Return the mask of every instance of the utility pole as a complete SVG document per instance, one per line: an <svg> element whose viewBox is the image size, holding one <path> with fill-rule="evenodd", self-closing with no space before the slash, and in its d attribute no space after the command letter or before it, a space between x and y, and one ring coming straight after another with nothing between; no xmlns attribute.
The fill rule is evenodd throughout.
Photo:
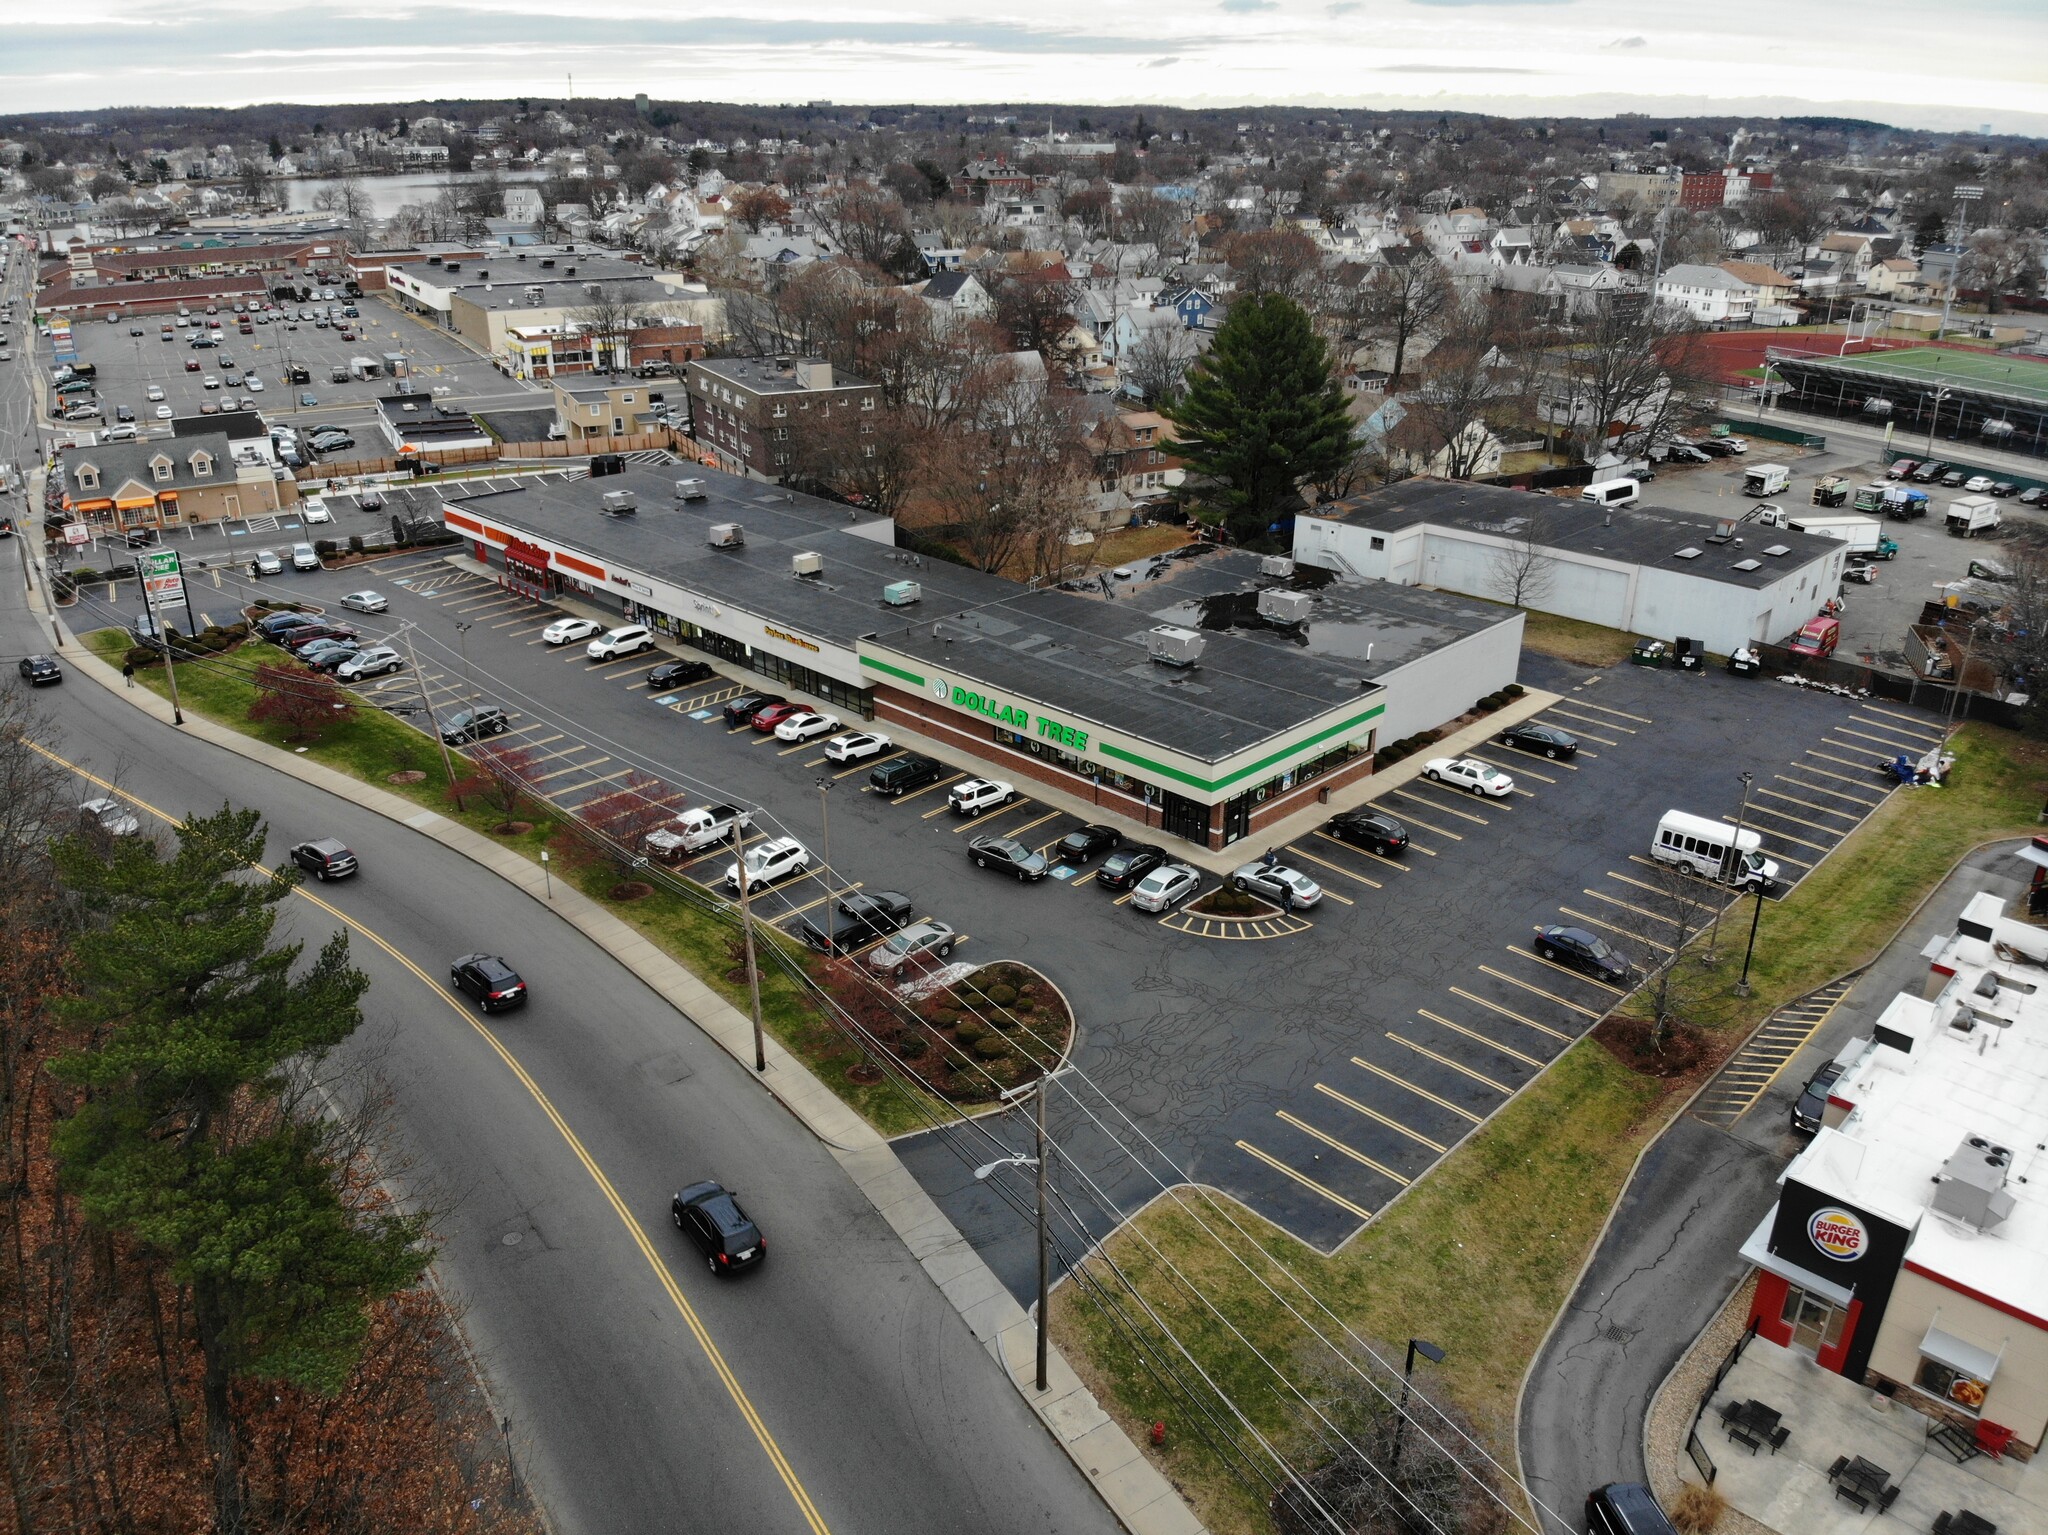
<svg viewBox="0 0 2048 1535"><path fill-rule="evenodd" d="M820 774L815 781L819 792L820 802L825 884L827 893L824 921L828 950L836 955L838 949L837 939L833 936L836 906L830 839L828 799L833 782L829 775Z"/></svg>
<svg viewBox="0 0 2048 1535"><path fill-rule="evenodd" d="M1742 852L1740 842L1746 816L1746 808L1753 781L1753 773L1745 771L1739 775L1743 786L1743 795L1736 825L1736 835L1732 852L1738 872L1741 868ZM1705 957L1709 963L1717 959L1718 928L1723 909L1716 906Z"/></svg>
<svg viewBox="0 0 2048 1535"><path fill-rule="evenodd" d="M417 660L412 638L412 622L407 622L399 632L405 640L408 660L420 701L420 709L427 719L427 728L439 747L450 791L454 796L459 813L466 808L452 764L452 759L446 742L433 715Z"/></svg>
<svg viewBox="0 0 2048 1535"><path fill-rule="evenodd" d="M140 583L147 613L152 631L163 648L167 680L174 716L174 724L180 726L184 724L175 678L172 638L159 618L155 601L149 590L148 583L145 578Z"/></svg>
<svg viewBox="0 0 2048 1535"><path fill-rule="evenodd" d="M1046 1097L1054 1073L1048 1071L1035 1082L1003 1091L999 1096L1008 1103L1028 1092L1034 1092L1034 1156L1011 1155L976 1168L973 1177L980 1182L1004 1167L1027 1166L1034 1168L1037 1247L1037 1311L1035 1373L1035 1390L1048 1390L1049 1322L1049 1231L1047 1217L1047 1174L1048 1152L1045 1134Z"/></svg>
<svg viewBox="0 0 2048 1535"><path fill-rule="evenodd" d="M736 815L733 820L732 837L736 860L735 869L739 893L739 907L744 938L744 949L755 1052L755 1068L758 1074L766 1070L765 1047L754 931L750 911L750 880L743 847L745 826L741 817Z"/></svg>

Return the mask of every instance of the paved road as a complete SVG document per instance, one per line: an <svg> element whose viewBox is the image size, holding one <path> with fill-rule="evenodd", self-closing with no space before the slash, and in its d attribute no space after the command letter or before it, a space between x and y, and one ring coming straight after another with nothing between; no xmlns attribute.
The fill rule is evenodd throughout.
<svg viewBox="0 0 2048 1535"><path fill-rule="evenodd" d="M1947 880L1919 916L1861 977L1755 1103L1726 1130L1691 1115L1680 1117L1646 1156L1531 1375L1519 1426L1523 1468L1532 1492L1547 1506L1570 1515L1590 1488L1613 1480L1644 1481L1643 1422L1656 1389L1748 1269L1736 1252L1775 1199L1776 1178L1804 1143L1787 1130L1790 1106L1815 1068L1870 1025L1897 992L1916 986L1927 966L1921 951L1930 937L1952 931L1956 915L1972 893L1987 889L2009 899L2025 889L2005 845L1974 854Z"/></svg>
<svg viewBox="0 0 2048 1535"><path fill-rule="evenodd" d="M341 915L371 932L352 947L371 979L366 1026L349 1055L390 1082L400 1183L439 1212L440 1272L460 1305L531 1476L566 1535L671 1529L1108 1532L1117 1526L941 1295L827 1154L735 1064L597 947L521 894L418 835L148 721L94 685L75 679L48 695L54 748L172 814L217 807L223 796L263 811L273 828L272 857L303 834L342 835L363 857L364 875L287 908L294 932L316 946ZM738 1282L717 1282L666 1223L666 1197L679 1184L710 1175L739 1188L774 1244L771 1262ZM480 946L508 953L535 989L532 1007L483 1026L443 986L449 957ZM11 658L35 642L11 550L0 587L0 648ZM691 1330L686 1303L751 1405L743 1411ZM818 1514L808 1521L763 1445L771 1439ZM575 1151L550 1113L575 1132Z"/></svg>

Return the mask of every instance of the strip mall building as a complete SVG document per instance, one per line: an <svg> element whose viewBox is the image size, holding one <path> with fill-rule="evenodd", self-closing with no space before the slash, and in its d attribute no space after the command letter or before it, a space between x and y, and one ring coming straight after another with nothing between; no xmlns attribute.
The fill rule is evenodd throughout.
<svg viewBox="0 0 2048 1535"><path fill-rule="evenodd" d="M896 549L893 524L842 506L707 470L692 470L688 500L678 488L679 469L634 466L593 480L542 476L451 486L428 508L508 585L541 596L577 596L838 712L893 724L980 763L990 775L1035 780L1083 797L1111 818L1219 850L1368 776L1377 744L1439 725L1514 679L1522 624L1515 611L1380 583L1349 583L1230 552L1155 562L1078 590L1038 589ZM623 493L635 502L630 513L606 501Z"/></svg>

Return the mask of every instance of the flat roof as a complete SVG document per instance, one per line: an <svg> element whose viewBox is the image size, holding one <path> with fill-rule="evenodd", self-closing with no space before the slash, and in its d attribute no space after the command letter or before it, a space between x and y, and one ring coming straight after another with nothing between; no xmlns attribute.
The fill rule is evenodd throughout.
<svg viewBox="0 0 2048 1535"><path fill-rule="evenodd" d="M1949 940L1934 963L1953 977L1931 1003L1907 992L1896 997L1878 1021L1878 1037L1910 1040L1910 1051L1876 1042L1852 1063L1831 1093L1856 1107L1840 1128L1822 1130L1784 1175L1912 1230L1906 1261L2048 1326L2048 1179L2042 1150L2048 1141L2048 982L2048 932L1998 916L1989 924L1990 940L1959 934ZM1932 1204L1945 1166L1972 1135L2012 1152L2002 1185L2013 1206L2005 1220L1982 1232L1942 1214ZM1980 893L1965 914L1971 918L2004 909L1995 897ZM1992 975L1999 979L1994 993L1983 991Z"/></svg>
<svg viewBox="0 0 2048 1535"><path fill-rule="evenodd" d="M808 366L830 366L826 358L815 356L792 357L792 368L785 372L775 356L691 359L689 367L708 375L762 394L806 391L812 389L804 369ZM836 389L870 388L868 381L840 373L833 368L831 384L822 387Z"/></svg>
<svg viewBox="0 0 2048 1535"><path fill-rule="evenodd" d="M1652 505L1607 509L1585 501L1469 482L1418 478L1369 494L1323 505L1303 514L1391 533L1424 523L1458 527L1510 540L1530 538L1543 546L1756 590L1772 585L1803 566L1841 553L1840 542L1784 529L1739 525L1729 543L1712 543L1720 519L1715 516ZM1739 563L1756 561L1754 570L1736 569Z"/></svg>
<svg viewBox="0 0 2048 1535"><path fill-rule="evenodd" d="M1838 357L1790 356L1773 361L1811 366L1933 388L1950 387L2019 399L2037 406L2048 406L2048 363L2008 354L1933 347L1916 347Z"/></svg>
<svg viewBox="0 0 2048 1535"><path fill-rule="evenodd" d="M896 549L884 521L882 541L849 530L857 522L878 523L852 508L700 467L628 465L622 474L575 480L538 476L444 487L447 505L519 534L550 540L615 566L733 605L801 634L853 651L862 638L1080 718L1092 719L1190 757L1216 761L1371 695L1356 661L1238 632L1213 632L1198 667L1180 670L1151 662L1145 635L1163 621L1143 603L1041 589ZM923 599L907 611L882 602L882 588L905 579L921 583ZM631 518L600 515L604 493L633 490L639 507ZM707 529L722 522L744 527L744 548L712 549ZM707 500L677 504L673 482L684 475L705 482ZM823 556L822 576L801 579L792 573L791 555L807 552Z"/></svg>

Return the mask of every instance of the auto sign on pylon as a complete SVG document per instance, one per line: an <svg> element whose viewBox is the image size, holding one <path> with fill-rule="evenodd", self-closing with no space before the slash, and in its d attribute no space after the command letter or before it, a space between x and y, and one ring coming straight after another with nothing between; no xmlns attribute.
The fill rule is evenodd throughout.
<svg viewBox="0 0 2048 1535"><path fill-rule="evenodd" d="M142 578L152 604L159 607L172 604L185 605L185 599L179 555L176 551L160 551L142 554L140 561Z"/></svg>

